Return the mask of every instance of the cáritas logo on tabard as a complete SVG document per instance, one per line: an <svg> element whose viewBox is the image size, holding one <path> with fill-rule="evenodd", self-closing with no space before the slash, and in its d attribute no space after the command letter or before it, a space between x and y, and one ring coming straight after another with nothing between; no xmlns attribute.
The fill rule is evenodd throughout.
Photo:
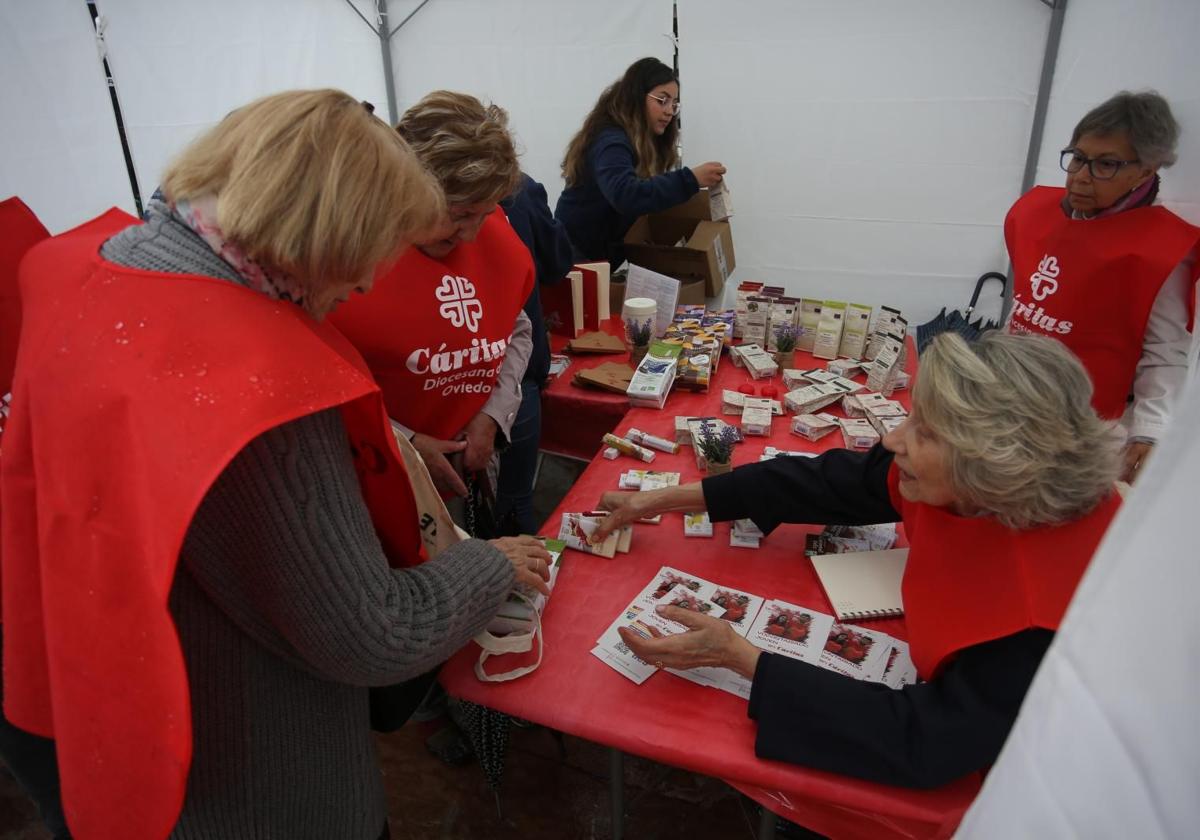
<svg viewBox="0 0 1200 840"><path fill-rule="evenodd" d="M481 303L477 298L475 287L466 277L447 275L443 276L440 286L436 289L435 294L440 303L439 314L455 327L465 327L472 332L477 332L483 312Z"/></svg>
<svg viewBox="0 0 1200 840"><path fill-rule="evenodd" d="M1031 274L1030 279L1032 297L1037 301L1042 301L1057 291L1060 268L1056 257L1046 254L1041 260L1036 271Z"/></svg>

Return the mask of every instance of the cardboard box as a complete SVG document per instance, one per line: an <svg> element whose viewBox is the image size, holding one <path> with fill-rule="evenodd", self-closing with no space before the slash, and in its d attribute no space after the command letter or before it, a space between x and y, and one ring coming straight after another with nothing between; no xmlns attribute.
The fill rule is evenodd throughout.
<svg viewBox="0 0 1200 840"><path fill-rule="evenodd" d="M703 281L703 297L711 298L722 294L726 283L736 264L730 223L726 221L712 221L708 192L702 189L688 201L661 213L649 214L638 219L628 231L624 240L626 256L631 263L681 280L685 289L691 281ZM679 302L693 302L684 300L682 288Z"/></svg>

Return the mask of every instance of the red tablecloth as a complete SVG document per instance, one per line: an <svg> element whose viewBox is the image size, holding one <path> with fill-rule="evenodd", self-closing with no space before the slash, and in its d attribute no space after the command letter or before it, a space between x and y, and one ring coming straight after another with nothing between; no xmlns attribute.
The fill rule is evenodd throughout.
<svg viewBox="0 0 1200 840"><path fill-rule="evenodd" d="M754 756L755 724L746 716L746 700L660 672L638 687L589 654L597 639L663 564L769 598L778 598L832 612L809 561L802 554L803 536L817 527L784 525L771 534L758 550L729 548L729 523L716 523L712 539L684 538L681 514L665 514L660 525L636 525L631 553L608 560L569 550L543 619L545 658L538 672L503 685L479 682L471 670L480 650L472 643L445 667L441 677L450 693L562 731L658 761L726 779L774 811L832 837L948 837L979 788L974 777L931 791L904 790L762 759ZM721 389L752 380L725 357L709 394L672 393L664 410L632 409L618 428L622 432L630 427L672 438L675 415L720 414ZM541 531L555 535L562 513L592 508L603 492L616 488L618 473L644 465L624 456L614 461L594 460ZM768 443L782 449L822 451L842 444L837 432L815 445L789 432L790 417L776 417L770 438L749 438L735 450L734 464L756 461ZM700 479L691 447L684 446L678 455L658 454L651 468L681 472L683 483ZM904 638L902 620L875 621L870 626ZM488 672L502 672L514 663L491 660ZM822 364L800 353L796 366ZM908 391L895 395L907 405ZM778 376L770 382L783 391Z"/></svg>
<svg viewBox="0 0 1200 840"><path fill-rule="evenodd" d="M574 385L571 380L576 372L608 362L629 362L629 355L625 354L588 354L571 356L571 365L542 391L541 450L589 461L596 453L603 435L614 430L624 417L629 408L628 399L623 395L601 390ZM600 325L603 331L613 335L624 336L624 329L620 317L614 317ZM565 337L551 334L551 350L556 353L562 353L567 342Z"/></svg>

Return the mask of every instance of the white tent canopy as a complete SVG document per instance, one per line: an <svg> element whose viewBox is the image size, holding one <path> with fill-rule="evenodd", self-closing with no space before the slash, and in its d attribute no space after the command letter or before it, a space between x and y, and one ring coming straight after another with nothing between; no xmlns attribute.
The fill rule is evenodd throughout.
<svg viewBox="0 0 1200 840"><path fill-rule="evenodd" d="M791 293L900 306L916 323L966 299L974 276L1006 267L1001 227L1005 211L1020 191L1052 9L1043 0L921 0L900 4L887 0L764 0L751 4L688 0L677 3L684 163L717 159L729 166L738 267L735 277L784 285ZM209 0L98 0L107 55L121 102L129 148L143 200L153 190L169 157L232 108L263 94L294 87L336 86L387 109L375 0ZM389 41L399 109L436 87L464 90L507 107L527 172L546 185L552 204L562 187L558 166L567 142L602 88L638 56L674 59L672 0L428 0L388 0L389 27L415 14ZM43 0L0 5L5 100L0 194L20 194L56 232L113 205L135 209L85 0ZM1067 7L1037 173L1038 183L1061 184L1056 156L1082 112L1119 89L1157 88L1170 99L1185 130L1179 165L1165 173L1163 199L1186 217L1200 222L1200 57L1191 41L1200 27L1200 5L1191 0L1072 0Z"/></svg>

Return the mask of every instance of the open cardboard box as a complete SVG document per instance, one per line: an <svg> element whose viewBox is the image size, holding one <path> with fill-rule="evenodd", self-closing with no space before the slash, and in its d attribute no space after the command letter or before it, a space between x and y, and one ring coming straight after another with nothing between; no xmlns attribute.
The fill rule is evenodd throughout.
<svg viewBox="0 0 1200 840"><path fill-rule="evenodd" d="M725 284L735 267L735 257L730 224L726 221L712 222L707 190L701 190L688 201L661 213L649 214L638 219L626 234L624 241L626 255L629 262L678 279L684 284L679 302L684 303L684 294L695 281L703 281L703 293L699 302L722 294ZM685 244L676 248L681 239Z"/></svg>

